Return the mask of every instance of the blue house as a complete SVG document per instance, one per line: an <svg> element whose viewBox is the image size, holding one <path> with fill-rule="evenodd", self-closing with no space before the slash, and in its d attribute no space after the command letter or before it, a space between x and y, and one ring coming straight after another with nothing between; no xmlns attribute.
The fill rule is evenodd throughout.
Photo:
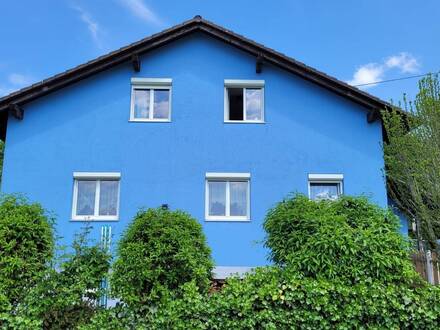
<svg viewBox="0 0 440 330"><path fill-rule="evenodd" d="M380 206L387 206L387 193L382 171L384 164L382 149L383 131L379 110L390 108L387 103L284 55L196 16L188 21L9 95L0 99L1 123L6 144L1 191L8 193L22 192L57 215L57 230L67 244L88 220L92 225L95 239L111 230L113 247L126 226L140 208L163 206L187 211L202 224L216 264L217 277L248 267L267 264L267 252L261 242L265 235L262 224L266 211L291 192L301 192L313 199L336 198L342 194L367 195Z"/></svg>

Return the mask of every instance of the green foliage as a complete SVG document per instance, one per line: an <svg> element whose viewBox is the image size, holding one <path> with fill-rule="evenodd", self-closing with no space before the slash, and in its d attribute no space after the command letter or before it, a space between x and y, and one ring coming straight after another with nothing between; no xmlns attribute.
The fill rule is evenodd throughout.
<svg viewBox="0 0 440 330"><path fill-rule="evenodd" d="M170 292L177 293L181 285L194 280L200 292L208 288L213 265L202 228L198 221L181 211L171 211L159 208L139 212L125 232L119 243L117 260L114 264L111 280L113 294L129 304L149 304L164 298Z"/></svg>
<svg viewBox="0 0 440 330"><path fill-rule="evenodd" d="M436 247L436 240L440 238L440 106L440 84L439 79L436 75L423 78L419 83L419 91L414 103L408 103L405 97L402 104L398 104L407 111L408 116L402 116L402 111L396 108L391 111L383 111L382 117L387 138L384 144L385 168L389 192L394 200L409 219L416 219L419 224L421 238L430 242L432 247Z"/></svg>
<svg viewBox="0 0 440 330"><path fill-rule="evenodd" d="M114 307L100 310L91 318L87 324L80 325L77 329L84 330L128 330L137 329L135 330L154 329L152 323L154 322L153 317L154 313L153 310L147 309L140 309L132 305L130 307L124 304L119 304ZM189 326L188 329L192 329Z"/></svg>
<svg viewBox="0 0 440 330"><path fill-rule="evenodd" d="M24 297L27 288L32 287L38 280L41 273L47 266L53 254L54 242L52 225L53 219L48 216L39 203L31 204L24 198L11 195L5 195L0 200L0 291L13 307Z"/></svg>
<svg viewBox="0 0 440 330"><path fill-rule="evenodd" d="M359 283L350 286L337 281L319 280L311 278L302 278L292 271L277 267L268 267L259 269L242 279L230 279L222 291L211 295L207 295L199 292L193 282L184 284L180 298L167 300L159 305L157 309L151 309L137 315L130 314L129 309L120 307L98 313L82 330L112 329L260 329L438 329L440 322L440 289L430 286L413 288L406 286L376 282L370 283Z"/></svg>
<svg viewBox="0 0 440 330"><path fill-rule="evenodd" d="M13 305L8 297L0 291L0 327L6 329L79 329L84 330L183 329L438 329L440 324L440 289L418 280L408 260L408 247L397 231L397 219L389 212L369 203L366 198L345 197L333 202L327 201L315 202L298 195L281 202L268 213L264 224L268 234L266 245L273 249L272 258L279 265L259 268L242 279L231 277L220 292L208 294L207 289L212 263L200 224L184 212L155 209L140 212L126 231L119 245L112 285L115 293L119 293L124 302L108 310L97 307L96 300L101 295L100 282L109 270L109 257L105 250L87 243L87 229L73 244L74 252L55 263L53 268L44 268L33 284L26 287L20 301Z"/></svg>
<svg viewBox="0 0 440 330"><path fill-rule="evenodd" d="M104 292L100 287L101 281L107 274L110 266L108 253L98 246L90 245L87 239L88 229L79 235L73 244L73 253L66 255L58 262L54 262L54 266L43 271L35 284L24 291L25 295L14 309L9 305L3 305L3 315L0 310L0 327L13 329L74 329L79 325L85 323L100 309L97 305L97 300ZM2 300L0 294L0 309L2 305Z"/></svg>
<svg viewBox="0 0 440 330"><path fill-rule="evenodd" d="M266 246L271 249L271 258L276 264L293 268L296 273L304 276L319 279L344 281L348 284L377 281L384 283L408 283L415 280L417 276L409 259L409 246L398 231L398 219L389 210L385 210L369 202L367 198L361 197L343 197L335 201L324 201L315 202L302 195L296 195L291 198L285 199L268 212L264 224L267 235Z"/></svg>
<svg viewBox="0 0 440 330"><path fill-rule="evenodd" d="M253 328L276 329L302 328L307 329L350 329L354 328L375 329L412 328L435 329L440 321L440 291L432 287L427 287L414 289L407 286L381 283L377 281L370 283L358 283L351 286L336 280L305 278L298 276L295 270L279 269L275 267L257 270L255 274L248 276L243 280L233 279L220 294L221 306L217 311L221 316L223 328L255 329Z"/></svg>
<svg viewBox="0 0 440 330"><path fill-rule="evenodd" d="M408 259L408 246L397 231L398 222L393 214L369 203L367 199L346 197L334 202L327 201L313 202L299 194L280 203L268 213L264 226L268 232L267 246L273 249L272 258L280 265L257 269L243 279L231 278L220 292L209 294L201 292L193 280L181 285L179 297L167 296L153 307L134 309L126 305L97 313L82 330L111 329L315 329L438 329L440 322L440 289L419 281Z"/></svg>

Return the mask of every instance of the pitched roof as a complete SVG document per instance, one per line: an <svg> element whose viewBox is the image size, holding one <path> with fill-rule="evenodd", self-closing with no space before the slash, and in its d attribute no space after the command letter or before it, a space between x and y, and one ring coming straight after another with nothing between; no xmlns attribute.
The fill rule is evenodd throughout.
<svg viewBox="0 0 440 330"><path fill-rule="evenodd" d="M195 16L194 18L122 48L66 71L0 98L0 112L9 109L14 109L31 101L55 91L124 62L130 61L135 57L167 44L195 32L201 32L213 37L255 56L259 63L269 63L283 69L370 109L375 110L390 109L391 105L380 99L326 74L272 49L262 45L204 19L200 16Z"/></svg>

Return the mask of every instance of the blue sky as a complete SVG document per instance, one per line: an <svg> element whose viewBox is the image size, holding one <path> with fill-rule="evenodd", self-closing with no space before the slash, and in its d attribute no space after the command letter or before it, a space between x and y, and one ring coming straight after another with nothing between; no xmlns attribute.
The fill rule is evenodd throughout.
<svg viewBox="0 0 440 330"><path fill-rule="evenodd" d="M345 81L355 84L440 71L438 36L440 32L440 0L415 0L274 0L270 1L226 0L219 1L197 0L51 0L2 0L0 6L0 96L70 68L190 18L199 13L203 17ZM417 91L417 78L397 82L368 86L365 90L386 100L399 100L404 92L412 99Z"/></svg>

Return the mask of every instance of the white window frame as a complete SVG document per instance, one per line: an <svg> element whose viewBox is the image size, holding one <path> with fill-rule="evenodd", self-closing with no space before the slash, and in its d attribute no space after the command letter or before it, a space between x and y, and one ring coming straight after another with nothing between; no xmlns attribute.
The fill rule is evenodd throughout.
<svg viewBox="0 0 440 330"><path fill-rule="evenodd" d="M265 99L264 93L265 80L239 80L225 79L224 82L224 123L265 123ZM246 120L246 88L251 89L261 89L261 93L262 97L261 102L261 120ZM229 105L228 88L243 88L243 120L229 120Z"/></svg>
<svg viewBox="0 0 440 330"><path fill-rule="evenodd" d="M251 192L250 181L250 173L227 173L207 172L205 178L205 221L216 221L245 222L250 221L250 196ZM222 182L226 182L226 198L225 202L226 206L225 212L225 216L213 216L209 215L209 182L213 181ZM230 216L230 182L247 182L247 191L246 204L247 202L246 215L244 216Z"/></svg>
<svg viewBox="0 0 440 330"><path fill-rule="evenodd" d="M342 194L343 196L343 183L344 179L343 174L309 174L308 177L308 195L310 200L311 198L311 183L317 184L322 183L333 183L338 185L338 199Z"/></svg>
<svg viewBox="0 0 440 330"><path fill-rule="evenodd" d="M171 122L171 111L172 107L171 103L172 97L172 79L168 78L131 78L131 90L130 113L130 122ZM164 119L154 118L154 90L158 89L164 89L169 90L169 105L168 118ZM135 118L134 113L135 108L134 99L134 90L150 90L149 118Z"/></svg>
<svg viewBox="0 0 440 330"><path fill-rule="evenodd" d="M81 221L119 221L120 188L120 180L121 174L118 172L74 172L73 176L74 180L73 194L72 209L72 220ZM116 215L99 215L100 187L100 182L105 180L112 181L118 181L118 187L116 211ZM95 196L94 215L77 215L78 187L78 181L88 181L86 180L97 182L96 187Z"/></svg>

